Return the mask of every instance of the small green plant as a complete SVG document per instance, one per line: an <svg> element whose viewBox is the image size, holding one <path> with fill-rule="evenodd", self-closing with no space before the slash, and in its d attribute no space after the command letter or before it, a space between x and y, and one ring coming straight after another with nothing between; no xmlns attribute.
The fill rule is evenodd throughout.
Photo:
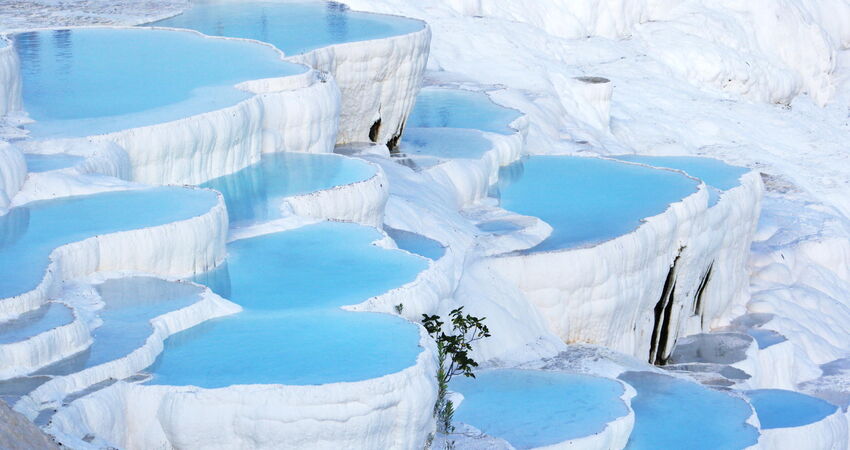
<svg viewBox="0 0 850 450"><path fill-rule="evenodd" d="M468 355L472 350L472 343L491 336L488 328L484 323L485 317L480 318L463 313L463 306L449 312L450 333L443 332L445 324L440 316L423 314L422 321L423 326L436 343L438 351L438 365L437 370L438 394L434 409L434 415L437 420L437 427L439 432L448 434L454 431L452 423L454 411L453 401L447 399L448 387L449 383L454 376L459 375L475 378L474 370L479 364Z"/></svg>
<svg viewBox="0 0 850 450"><path fill-rule="evenodd" d="M396 305L393 307L398 315L402 315L404 307L403 303L400 303Z"/></svg>

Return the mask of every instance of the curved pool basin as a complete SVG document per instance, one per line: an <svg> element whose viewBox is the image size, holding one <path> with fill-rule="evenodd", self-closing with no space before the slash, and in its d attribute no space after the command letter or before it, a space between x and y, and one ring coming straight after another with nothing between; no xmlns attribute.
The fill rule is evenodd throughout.
<svg viewBox="0 0 850 450"><path fill-rule="evenodd" d="M169 338L160 357L150 369L153 377L150 383L162 385L192 385L210 388L249 384L311 385L365 380L396 372L414 365L419 353L419 327L396 316L343 311L340 306L355 304L413 281L428 266L425 259L395 250L383 249L371 244L382 236L376 229L346 223L328 222L237 241L228 244L228 262L214 273L199 277L197 281L206 282L218 293L243 307L244 312L207 322Z"/></svg>
<svg viewBox="0 0 850 450"><path fill-rule="evenodd" d="M218 203L218 195L212 191L177 187L160 187L138 190L121 191L35 202L11 209L6 215L0 217L0 273L5 274L0 280L0 299L16 296L36 288L43 278L48 264L48 256L57 247L94 236L138 229L166 224L199 216L209 211Z"/></svg>
<svg viewBox="0 0 850 450"><path fill-rule="evenodd" d="M74 320L74 315L71 309L63 304L54 302L50 302L37 309L25 313L13 320L5 322L0 322L0 345L13 343L22 341L55 328L69 324Z"/></svg>
<svg viewBox="0 0 850 450"><path fill-rule="evenodd" d="M40 370L35 374L42 375L67 375L125 357L143 345L153 332L152 319L167 313L181 309L199 301L204 288L190 284L173 282L153 277L136 276L108 280L95 287L105 306L96 313L103 323L92 331L93 344L85 351Z"/></svg>
<svg viewBox="0 0 850 450"><path fill-rule="evenodd" d="M629 410L621 398L624 392L623 386L614 380L586 375L528 370L505 369L483 371L477 374L475 379L459 377L453 379L449 388L464 395L464 399L456 409L454 420L473 426L487 434L507 441L516 448L521 449L547 446L599 433L611 422L628 414Z"/></svg>
<svg viewBox="0 0 850 450"><path fill-rule="evenodd" d="M488 151L492 149L493 144L478 131L466 129L440 128L408 128L405 132L398 148L400 153L408 157L414 157L417 164L422 167L428 167L438 164L441 160L452 159L479 159Z"/></svg>
<svg viewBox="0 0 850 450"><path fill-rule="evenodd" d="M264 154L260 162L232 174L220 177L204 183L203 187L214 189L222 193L226 203L230 220L233 226L241 226L281 217L280 206L285 197L305 194L366 180L377 174L375 167L361 160L329 154L280 153Z"/></svg>
<svg viewBox="0 0 850 450"><path fill-rule="evenodd" d="M748 390L746 394L759 418L762 429L768 429L798 427L811 424L822 420L836 412L838 407L821 399L800 393L784 390L774 389Z"/></svg>
<svg viewBox="0 0 850 450"><path fill-rule="evenodd" d="M757 443L759 434L756 428L746 423L752 413L750 406L742 399L687 381L660 374L645 372L626 372L619 378L633 386L637 392L631 403L635 416L635 425L626 448L631 450L648 449L716 450L721 449L744 449Z"/></svg>
<svg viewBox="0 0 850 450"><path fill-rule="evenodd" d="M564 156L533 156L501 169L498 187L501 207L520 214L538 217L553 226L552 235L528 252L558 250L593 245L612 239L635 230L643 219L663 213L670 204L679 201L698 190L699 182L676 172L596 158Z"/></svg>
<svg viewBox="0 0 850 450"><path fill-rule="evenodd" d="M351 11L347 6L337 2L291 2L257 1L242 2L200 1L179 15L149 24L155 26L193 29L209 35L254 39L272 44L288 55L303 53L319 48L341 43L379 39L416 32L425 27L423 22L402 17Z"/></svg>
<svg viewBox="0 0 850 450"><path fill-rule="evenodd" d="M456 128L471 129L508 135L517 132L509 125L522 115L519 111L501 106L493 102L486 93L466 90L430 87L422 89L416 99L416 104L407 121L407 127L442 128Z"/></svg>
<svg viewBox="0 0 850 450"><path fill-rule="evenodd" d="M250 80L293 75L307 71L306 67L283 61L279 53L271 47L250 42L209 38L192 32L130 28L77 28L17 33L13 35L14 44L21 62L24 108L35 122L25 125L33 137L44 138L77 137L109 133L121 130L167 122L233 105L253 95L234 86L239 83Z"/></svg>
<svg viewBox="0 0 850 450"><path fill-rule="evenodd" d="M740 185L740 178L750 170L746 168L732 165L716 159L704 157L680 156L656 156L634 155L617 155L612 158L625 161L645 164L658 167L681 170L694 177L703 180L709 188L709 195L710 206L716 204L719 199L721 192L731 189Z"/></svg>

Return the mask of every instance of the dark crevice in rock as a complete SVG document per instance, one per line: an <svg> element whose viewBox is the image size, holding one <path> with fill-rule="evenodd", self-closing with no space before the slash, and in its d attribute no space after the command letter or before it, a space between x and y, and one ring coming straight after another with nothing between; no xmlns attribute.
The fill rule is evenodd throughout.
<svg viewBox="0 0 850 450"><path fill-rule="evenodd" d="M373 124L370 129L369 133L369 137L371 141L371 142L375 143L378 142L381 124L381 120L379 117Z"/></svg>
<svg viewBox="0 0 850 450"><path fill-rule="evenodd" d="M709 266L701 280L699 285L696 291L694 303L694 315L702 315L704 307L703 298L705 290L711 278L713 269L714 261L712 261Z"/></svg>
<svg viewBox="0 0 850 450"><path fill-rule="evenodd" d="M388 140L387 144L386 144L391 153L398 153L398 146L402 136L404 129L404 125L402 125L399 131L393 137Z"/></svg>
<svg viewBox="0 0 850 450"><path fill-rule="evenodd" d="M666 363L668 357L667 352L670 335L670 327L674 305L677 265L681 254L682 248L674 260L668 272L662 292L662 294L654 309L654 322L651 345L649 355L649 363L661 366Z"/></svg>

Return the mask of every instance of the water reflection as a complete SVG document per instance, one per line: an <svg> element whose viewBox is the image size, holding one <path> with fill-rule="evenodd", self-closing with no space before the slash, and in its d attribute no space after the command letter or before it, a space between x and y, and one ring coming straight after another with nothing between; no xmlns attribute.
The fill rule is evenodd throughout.
<svg viewBox="0 0 850 450"><path fill-rule="evenodd" d="M341 3L332 1L326 4L326 22L328 31L332 38L338 41L346 41L348 34L348 21L347 16L348 6Z"/></svg>

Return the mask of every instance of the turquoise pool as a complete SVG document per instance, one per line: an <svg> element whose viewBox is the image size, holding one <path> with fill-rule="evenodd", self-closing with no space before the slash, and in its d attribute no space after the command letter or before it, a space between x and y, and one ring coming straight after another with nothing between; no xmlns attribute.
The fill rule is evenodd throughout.
<svg viewBox="0 0 850 450"><path fill-rule="evenodd" d="M471 129L508 135L517 132L508 125L522 115L519 111L501 106L493 102L486 93L458 89L436 88L423 88L417 97L415 106L407 122L407 127L444 128L456 128Z"/></svg>
<svg viewBox="0 0 850 450"><path fill-rule="evenodd" d="M762 429L786 428L803 426L820 421L833 414L837 411L838 407L818 398L791 391L775 389L750 390L746 393L758 416Z"/></svg>
<svg viewBox="0 0 850 450"><path fill-rule="evenodd" d="M57 376L70 374L119 359L127 356L144 344L153 332L151 320L161 315L184 308L200 301L203 288L185 283L173 282L151 277L137 276L107 280L96 288L105 306L96 313L103 323L92 331L93 344L84 351L39 370L36 374Z"/></svg>
<svg viewBox="0 0 850 450"><path fill-rule="evenodd" d="M607 424L630 413L621 398L624 392L623 386L615 380L577 374L528 370L505 369L483 371L477 374L475 379L459 377L453 379L450 388L465 396L454 416L455 420L471 425L492 436L504 439L518 449L524 449L552 445L601 432Z"/></svg>
<svg viewBox="0 0 850 450"><path fill-rule="evenodd" d="M60 303L50 302L37 309L25 313L13 320L5 322L0 322L0 345L13 343L22 341L55 328L69 324L74 320L74 315L70 308Z"/></svg>
<svg viewBox="0 0 850 450"><path fill-rule="evenodd" d="M0 299L16 296L33 289L41 282L48 264L48 255L57 247L94 236L166 224L199 216L209 211L217 202L217 195L212 191L170 187L161 187L138 190L121 191L35 202L11 210L5 215L0 217L0 273L5 274L0 279Z"/></svg>
<svg viewBox="0 0 850 450"><path fill-rule="evenodd" d="M283 61L277 51L270 47L249 42L208 38L192 32L125 28L80 28L26 32L13 35L14 44L21 62L24 108L35 122L25 126L34 137L75 137L109 133L125 129L162 123L234 105L252 95L233 86L239 83L254 79L287 76L305 72L305 67Z"/></svg>
<svg viewBox="0 0 850 450"><path fill-rule="evenodd" d="M205 323L169 338L164 351L150 370L153 375L152 384L197 386L211 388L242 384L271 384L308 385L365 380L396 372L414 365L420 352L418 327L396 316L343 311L340 306L356 304L412 281L427 265L426 259L395 250L382 249L371 244L382 235L374 229L353 224L328 222L232 242L229 246L227 262L212 275L200 276L197 281L208 282L220 293L244 308L244 312Z"/></svg>
<svg viewBox="0 0 850 450"><path fill-rule="evenodd" d="M68 154L24 154L28 172L43 172L67 168L84 161L84 157Z"/></svg>
<svg viewBox="0 0 850 450"><path fill-rule="evenodd" d="M744 449L757 443L759 432L745 421L753 414L750 406L742 399L687 381L660 374L645 372L627 372L619 377L638 391L631 403L635 414L635 425L626 449L635 450L666 449L697 450Z"/></svg>
<svg viewBox="0 0 850 450"><path fill-rule="evenodd" d="M702 157L678 156L654 156L632 155L620 155L614 157L620 160L646 164L659 167L681 170L692 176L703 180L710 189L710 205L716 204L722 191L731 189L740 185L740 178L749 171L749 169L731 165L717 159Z"/></svg>
<svg viewBox="0 0 850 450"><path fill-rule="evenodd" d="M540 218L554 227L551 236L529 251L548 251L592 245L629 233L638 227L643 219L660 214L672 203L679 201L698 190L698 182L678 173L598 158L563 156L533 156L501 170L497 193L502 208L522 214Z"/></svg>
<svg viewBox="0 0 850 450"><path fill-rule="evenodd" d="M474 130L446 128L408 128L405 132L398 148L401 154L408 157L414 157L417 164L424 167L432 166L445 159L479 159L492 148L492 143L478 132Z"/></svg>
<svg viewBox="0 0 850 450"><path fill-rule="evenodd" d="M156 26L193 29L211 35L245 38L271 43L288 55L301 53L335 44L384 38L416 32L425 27L423 22L401 17L350 11L347 6L337 2L291 2L257 1L241 2L201 1L179 15L149 24Z"/></svg>
<svg viewBox="0 0 850 450"><path fill-rule="evenodd" d="M230 221L233 226L241 226L281 217L280 207L285 197L309 193L338 186L367 180L376 174L376 169L366 162L356 159L327 154L310 154L281 152L263 155L261 162L229 175L214 179L201 186L222 192L227 205Z"/></svg>

